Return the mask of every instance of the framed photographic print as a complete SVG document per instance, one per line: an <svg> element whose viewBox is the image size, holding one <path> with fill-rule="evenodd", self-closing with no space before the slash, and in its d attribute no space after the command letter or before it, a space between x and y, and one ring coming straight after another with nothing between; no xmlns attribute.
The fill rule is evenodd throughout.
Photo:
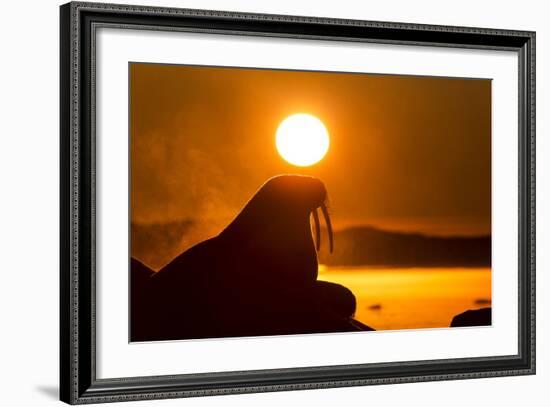
<svg viewBox="0 0 550 407"><path fill-rule="evenodd" d="M61 310L61 400L71 404L531 374L535 374L535 36L534 32L87 3L61 5Z"/></svg>

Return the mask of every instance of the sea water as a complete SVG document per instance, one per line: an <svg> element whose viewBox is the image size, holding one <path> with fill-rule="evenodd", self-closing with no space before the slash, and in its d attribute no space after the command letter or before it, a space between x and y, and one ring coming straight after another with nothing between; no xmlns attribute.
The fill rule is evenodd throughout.
<svg viewBox="0 0 550 407"><path fill-rule="evenodd" d="M357 267L334 267L320 266L318 279L338 283L350 289L356 297L357 302L356 319L377 330L383 330L449 327L453 316L470 309L477 309L491 306L491 268L379 268Z"/></svg>

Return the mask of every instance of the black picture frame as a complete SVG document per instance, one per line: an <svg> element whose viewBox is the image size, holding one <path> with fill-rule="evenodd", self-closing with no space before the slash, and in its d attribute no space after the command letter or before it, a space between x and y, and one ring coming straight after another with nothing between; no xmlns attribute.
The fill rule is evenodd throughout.
<svg viewBox="0 0 550 407"><path fill-rule="evenodd" d="M60 218L60 397L62 401L73 404L305 389L531 374L535 373L535 32L490 29L274 15L73 2L60 6ZM95 29L101 26L116 26L130 29L198 31L202 32L341 41L350 41L495 50L511 50L517 52L519 61L519 192L519 259L518 268L519 328L519 352L514 355L428 361L399 362L181 375L103 379L96 379L95 316L95 157L94 42Z"/></svg>

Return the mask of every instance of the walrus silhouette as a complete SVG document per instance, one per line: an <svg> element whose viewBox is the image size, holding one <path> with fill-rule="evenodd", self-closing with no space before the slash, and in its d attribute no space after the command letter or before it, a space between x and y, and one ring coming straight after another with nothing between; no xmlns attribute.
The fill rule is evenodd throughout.
<svg viewBox="0 0 550 407"><path fill-rule="evenodd" d="M327 192L323 183L316 178L296 175L280 175L266 181L231 223L217 236L199 243L182 253L143 283L143 278L137 286L135 302L142 304L132 308L131 340L177 339L207 337L216 337L363 330L369 328L351 320L356 304L354 295L346 288L337 284L317 281L318 264L316 250L321 246L321 233L318 209L323 213L331 252L333 247L332 226L326 204ZM132 265L143 277L143 264L133 260ZM316 238L314 243L309 217L313 217Z"/></svg>

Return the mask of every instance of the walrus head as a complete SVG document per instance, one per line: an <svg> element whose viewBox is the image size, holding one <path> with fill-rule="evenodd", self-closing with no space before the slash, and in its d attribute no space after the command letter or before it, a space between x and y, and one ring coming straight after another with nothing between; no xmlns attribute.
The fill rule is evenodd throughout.
<svg viewBox="0 0 550 407"><path fill-rule="evenodd" d="M288 222L300 218L306 218L311 214L315 227L315 233L316 249L320 250L321 243L320 222L317 210L320 208L324 218L328 235L330 253L333 251L333 234L331 221L327 206L328 195L323 182L314 177L299 175L279 175L268 180L263 185L249 201L235 220L229 226L226 230L234 229L252 221L257 229L267 222L272 224L274 214L282 214Z"/></svg>
<svg viewBox="0 0 550 407"><path fill-rule="evenodd" d="M247 252L247 258L251 258L255 268L265 271L262 275L271 274L276 278L300 281L312 281L316 280L318 264L315 251L320 249L321 243L320 221L317 209L321 209L326 223L330 252L333 248L332 226L326 204L327 192L323 182L314 177L295 175L281 175L272 178L265 182L236 217L219 236L227 241L237 242L238 246L233 249ZM315 232L315 242L314 244L309 216L313 217Z"/></svg>

